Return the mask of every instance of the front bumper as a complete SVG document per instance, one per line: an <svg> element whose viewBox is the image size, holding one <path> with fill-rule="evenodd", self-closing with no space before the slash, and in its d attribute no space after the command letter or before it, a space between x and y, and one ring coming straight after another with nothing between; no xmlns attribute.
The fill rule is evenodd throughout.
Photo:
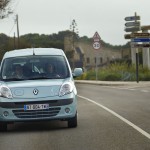
<svg viewBox="0 0 150 150"><path fill-rule="evenodd" d="M72 98L69 99L53 100L40 101L20 102L0 102L0 122L21 122L30 121L49 120L66 120L75 116L77 110L76 105L76 100ZM24 110L24 105L31 105L33 104L49 104L49 108L48 109L36 110ZM68 112L64 111L69 108L71 110Z"/></svg>

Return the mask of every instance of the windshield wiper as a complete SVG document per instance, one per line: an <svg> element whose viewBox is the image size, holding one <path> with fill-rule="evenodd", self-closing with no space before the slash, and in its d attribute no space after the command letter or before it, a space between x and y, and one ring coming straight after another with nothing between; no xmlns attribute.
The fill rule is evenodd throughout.
<svg viewBox="0 0 150 150"><path fill-rule="evenodd" d="M3 81L21 81L26 80L28 79L24 79L14 78L10 78L6 79L3 79Z"/></svg>
<svg viewBox="0 0 150 150"><path fill-rule="evenodd" d="M54 76L50 77L46 76L41 76L37 77L33 77L26 79L28 80L32 80L45 79L64 79L62 77L58 76Z"/></svg>
<svg viewBox="0 0 150 150"><path fill-rule="evenodd" d="M53 79L55 78L45 77L34 77L26 79L28 80L32 80L45 79Z"/></svg>

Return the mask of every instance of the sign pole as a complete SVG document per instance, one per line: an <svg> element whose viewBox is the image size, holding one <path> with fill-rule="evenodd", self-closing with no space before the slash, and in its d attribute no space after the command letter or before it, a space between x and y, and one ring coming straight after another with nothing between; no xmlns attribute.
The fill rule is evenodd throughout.
<svg viewBox="0 0 150 150"><path fill-rule="evenodd" d="M99 32L95 32L94 36L93 37L94 42L93 43L93 47L95 50L99 50L100 48L100 39L101 39L98 33ZM95 70L96 76L96 80L98 80L98 74L97 76L98 70L98 64L97 55L95 51Z"/></svg>
<svg viewBox="0 0 150 150"><path fill-rule="evenodd" d="M134 48L136 49L136 80L138 84L139 80L139 66L138 68L139 64L139 59L138 48ZM135 19L137 15L135 11ZM135 20L135 24L137 22L136 18Z"/></svg>
<svg viewBox="0 0 150 150"><path fill-rule="evenodd" d="M96 82L98 79L97 74L98 70L97 65L97 54L95 58L96 64Z"/></svg>
<svg viewBox="0 0 150 150"><path fill-rule="evenodd" d="M125 21L130 21L126 23L125 24L126 28L125 29L126 32L131 32L133 33L129 35L125 35L126 40L127 39L129 38L130 39L131 37L131 51L132 63L135 63L136 65L136 80L138 84L139 81L139 69L138 64L139 66L139 61L138 48L136 42L147 41L150 39L145 39L135 38L135 33L136 35L138 30L139 32L141 29L140 21L137 20L140 20L140 16L137 16L136 11L134 16L127 17L126 16ZM133 21L135 22L130 22Z"/></svg>
<svg viewBox="0 0 150 150"><path fill-rule="evenodd" d="M139 60L138 49L136 47L136 80L138 84L139 80L139 66L138 68L139 64Z"/></svg>

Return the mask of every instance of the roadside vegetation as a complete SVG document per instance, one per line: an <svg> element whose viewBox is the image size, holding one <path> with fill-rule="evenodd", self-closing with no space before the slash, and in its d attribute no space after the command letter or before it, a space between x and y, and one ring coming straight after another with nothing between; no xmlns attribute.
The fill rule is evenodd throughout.
<svg viewBox="0 0 150 150"><path fill-rule="evenodd" d="M12 0L0 0L0 19L3 19L9 16L9 14L12 14L13 12L10 6L10 5L12 2Z"/></svg>
<svg viewBox="0 0 150 150"><path fill-rule="evenodd" d="M106 67L98 69L97 74L97 79L103 81L136 81L136 66L127 64L128 63L114 63L112 64L111 64ZM139 67L139 81L150 81L150 70L147 68L143 68L141 64ZM85 72L84 72L82 76L77 78L77 80L96 80L96 73L95 69L92 69Z"/></svg>
<svg viewBox="0 0 150 150"><path fill-rule="evenodd" d="M5 52L15 49L29 48L33 47L35 48L39 47L50 48L59 48L63 50L64 50L64 37L68 36L72 34L72 32L68 30L64 31L61 31L56 34L57 33L51 34L44 35L46 34L31 33L20 36L20 40L19 38L20 44L18 48L18 40L16 36L16 38L7 36L7 35L0 33L0 59L2 58ZM102 39L101 41L103 46L109 48L116 50L118 50L130 47L129 43L125 44L127 45L122 45L114 46L108 43L105 43ZM76 39L83 42L88 42L92 43L93 41L93 39L86 36L80 37L77 36L79 35L74 35L79 38ZM68 54L66 54L68 58L71 58L72 53Z"/></svg>

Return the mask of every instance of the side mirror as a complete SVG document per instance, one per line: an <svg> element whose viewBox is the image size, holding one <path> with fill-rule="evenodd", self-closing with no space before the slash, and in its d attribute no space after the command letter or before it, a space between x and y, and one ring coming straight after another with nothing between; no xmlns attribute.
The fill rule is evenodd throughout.
<svg viewBox="0 0 150 150"><path fill-rule="evenodd" d="M82 68L75 68L72 74L73 74L73 77L77 77L83 74L83 72Z"/></svg>

